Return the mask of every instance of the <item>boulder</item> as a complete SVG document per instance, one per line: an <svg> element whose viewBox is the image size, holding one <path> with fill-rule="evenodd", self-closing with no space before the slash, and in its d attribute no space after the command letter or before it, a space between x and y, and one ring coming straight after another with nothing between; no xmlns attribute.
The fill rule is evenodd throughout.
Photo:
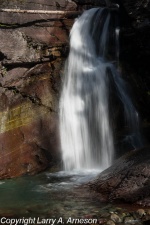
<svg viewBox="0 0 150 225"><path fill-rule="evenodd" d="M149 202L150 194L150 147L144 147L144 148L132 151L123 156L115 161L113 165L104 171L93 181L89 185L90 189L96 191L99 195L99 199L106 201L120 201L136 203L147 204L146 202Z"/></svg>

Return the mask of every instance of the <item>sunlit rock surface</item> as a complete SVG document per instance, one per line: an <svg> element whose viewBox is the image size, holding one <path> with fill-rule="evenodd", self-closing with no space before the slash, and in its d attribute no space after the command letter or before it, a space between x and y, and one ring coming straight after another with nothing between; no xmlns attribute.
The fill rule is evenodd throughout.
<svg viewBox="0 0 150 225"><path fill-rule="evenodd" d="M60 160L60 153L58 125L58 103L60 88L60 77L62 73L63 64L66 57L68 42L68 34L73 22L74 18L62 19L57 16L50 15L1 13L0 16L0 80L0 153L0 178L6 178L19 176L25 174L34 174L44 169L49 166L54 166ZM1 1L1 8L14 8L31 9L54 10L76 10L76 4L70 1L59 1L59 7L56 1L21 1Z"/></svg>
<svg viewBox="0 0 150 225"><path fill-rule="evenodd" d="M39 14L13 13L1 12L0 15L0 153L0 178L7 178L19 176L25 174L34 174L48 167L59 166L61 162L58 123L58 105L61 88L61 81L63 74L63 70L64 62L67 56L69 48L69 32L77 15L64 16L55 14ZM1 0L1 8L35 10L60 10L77 11L85 9L97 4L104 3L104 1L74 1L62 0L58 1L40 0L22 0L5 1Z"/></svg>

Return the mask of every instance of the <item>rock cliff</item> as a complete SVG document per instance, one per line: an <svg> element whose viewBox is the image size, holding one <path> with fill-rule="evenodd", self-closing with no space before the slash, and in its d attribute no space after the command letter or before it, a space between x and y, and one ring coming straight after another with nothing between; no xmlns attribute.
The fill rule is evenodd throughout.
<svg viewBox="0 0 150 225"><path fill-rule="evenodd" d="M5 178L17 176L24 174L32 174L40 171L56 163L60 157L58 123L58 102L62 70L68 47L68 36L69 30L73 23L73 19L69 18L68 19L55 15L8 13L1 12L0 17L0 36L1 40L0 45L1 72L0 81L0 112L0 149L1 153L0 160L0 177ZM76 10L76 5L67 1L60 1L59 7L56 1L3 1L0 7L30 9L56 10L59 8L62 10Z"/></svg>
<svg viewBox="0 0 150 225"><path fill-rule="evenodd" d="M63 75L63 66L68 53L69 32L75 19L80 12L82 10L103 2L104 1L83 1L55 0L51 1L47 0L21 0L5 1L1 0L0 25L0 116L0 178L7 178L19 176L25 174L34 174L48 167L52 167L55 165L60 165L60 149L58 123L58 105L61 88L61 82ZM49 14L45 13L26 13L1 12L3 8L26 10L51 10L56 13ZM59 15L56 11L68 11L75 12L65 15Z"/></svg>
<svg viewBox="0 0 150 225"><path fill-rule="evenodd" d="M69 50L69 32L76 17L85 9L97 6L104 6L107 4L102 0L35 0L0 0L1 5L0 8L0 153L0 178L7 178L19 176L25 174L34 174L46 168L60 163L60 151L58 117L58 105L63 73L63 66ZM137 106L141 114L142 119L147 127L149 124L149 108L147 107L150 98L149 85L149 64L148 59L150 52L149 37L149 22L148 18L149 8L149 1L145 0L143 4L139 1L120 0L111 2L121 4L122 29L121 32L121 53L120 51L121 66L125 79L129 80L138 103ZM23 10L31 10L73 11L74 13L63 15L56 14L24 13L1 12L3 8Z"/></svg>

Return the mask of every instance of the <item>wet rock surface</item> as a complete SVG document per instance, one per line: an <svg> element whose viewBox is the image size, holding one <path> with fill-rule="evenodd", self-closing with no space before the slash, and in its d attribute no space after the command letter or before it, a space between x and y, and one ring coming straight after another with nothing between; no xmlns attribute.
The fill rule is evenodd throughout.
<svg viewBox="0 0 150 225"><path fill-rule="evenodd" d="M150 147L146 147L141 149L132 151L119 159L115 161L113 165L101 173L94 181L89 184L90 189L95 191L99 193L100 199L106 201L122 201L127 202L138 203L149 206L150 186Z"/></svg>
<svg viewBox="0 0 150 225"><path fill-rule="evenodd" d="M0 178L7 178L17 176L28 173L35 173L43 169L60 161L60 150L58 126L58 106L64 62L68 54L69 48L69 32L77 15L61 16L63 15L14 13L0 12L0 101L0 147L2 154L0 158ZM149 61L149 21L148 23L149 2L146 1L141 5L140 1L122 1L121 7L123 8L124 16L121 33L121 51L120 53L121 65L125 79L129 81L135 93L138 108L144 122L144 133L147 137L147 143L149 138L149 109L148 105L149 101ZM58 10L81 11L92 7L101 6L105 6L105 1L77 0L68 1L64 0L58 1L41 1L19 0L7 1L1 0L1 8L9 8L41 10ZM117 132L116 136L121 134ZM22 159L27 156L26 160ZM120 145L120 141L116 144ZM27 150L28 154L24 154Z"/></svg>
<svg viewBox="0 0 150 225"><path fill-rule="evenodd" d="M147 142L149 142L150 138L149 134L150 126L150 119L149 115L150 109L149 104L150 106L150 97L149 93L150 81L149 75L150 67L149 61L150 55L150 43L149 39L150 33L150 21L149 17L150 11L150 2L146 0L142 1L137 0L137 1L131 0L133 1L121 0L122 4L128 16L128 19L125 19L122 25L121 34L120 32L121 39L120 48L121 46L120 55L120 59L122 68L122 72L125 78L128 82L130 91L134 97L135 104L141 118L142 130Z"/></svg>
<svg viewBox="0 0 150 225"><path fill-rule="evenodd" d="M59 97L61 90L64 63L69 51L69 33L75 18L79 13L66 15L32 13L34 14L24 13L0 12L0 103L0 149L1 153L0 160L0 179L19 176L25 174L34 174L48 167L59 166L61 162L60 157L59 129L58 120L58 107ZM69 1L65 0L57 1L38 0L38 1L22 0L5 1L1 0L0 10L4 8L10 9L27 10L35 10L70 11L77 12L94 5L104 4L104 1Z"/></svg>
<svg viewBox="0 0 150 225"><path fill-rule="evenodd" d="M42 224L37 222L38 217L39 220L52 218L56 220L55 225L61 216L63 224L118 224L122 225L130 224L142 225L148 223L150 218L150 212L149 207L138 206L133 204L124 204L102 203L96 194L89 189L81 188L81 184L95 176L91 170L91 174L81 173L67 173L63 171L62 172L52 173L48 170L34 176L24 176L13 179L4 180L0 182L0 197L1 201L0 210L0 219L4 217L9 218L35 218L35 223L31 224ZM48 222L44 224L49 224Z"/></svg>
<svg viewBox="0 0 150 225"><path fill-rule="evenodd" d="M79 212L78 208L71 209L67 212L68 211L60 210L58 213L58 209L54 211L47 211L45 214L38 212L38 217L35 217L36 214L33 213L36 211L36 205L31 210L29 206L26 210L26 214L24 214L22 210L18 211L24 216L22 217L26 219L32 218L31 215L34 215L35 221L35 223L31 223L37 225L36 220L42 221L42 219L46 221L47 218L47 220L51 218L56 219L56 222L58 222L60 218L57 214L61 214L61 218L63 222L63 224L76 224L78 225L84 222L84 224L94 224L99 225L97 224L110 225L126 225L124 224L131 225L131 224L138 225L149 225L150 220L149 209L142 209L129 210L125 208L110 205L103 207L99 208L101 209L95 208L95 209L91 207L90 211L89 213L89 209L82 210ZM17 218L17 219L21 218L23 218L19 216L15 214L10 210L5 211L5 214L1 209L0 214L0 216L3 217L12 219ZM139 211L144 211L144 215L140 216ZM66 209L68 208L67 203L65 207Z"/></svg>
<svg viewBox="0 0 150 225"><path fill-rule="evenodd" d="M120 62L119 69L125 81L127 81L126 87L131 98L139 115L140 120L140 124L143 137L143 141L144 145L148 145L150 138L150 116L149 118L150 110L150 97L149 93L150 81L149 76L150 66L149 62L150 54L150 43L149 39L150 33L150 22L149 18L150 8L150 2L145 0L141 2L142 1L115 0L111 1L114 4L119 4L120 8L118 11L119 18L120 34L120 54L119 58ZM131 150L136 146L131 146L128 141L124 141L126 136L126 131L127 127L123 130L123 121L121 109L117 101L115 100L116 107L111 106L110 110L112 115L115 115L116 127L114 130L116 153L117 156L121 156L129 150ZM140 146L137 147L140 148Z"/></svg>
<svg viewBox="0 0 150 225"><path fill-rule="evenodd" d="M0 149L1 153L0 160L0 178L7 178L19 176L23 174L33 174L57 163L60 159L59 133L58 130L58 102L60 90L61 76L62 70L68 49L68 34L74 20L74 18L63 19L59 16L34 14L9 13L1 12L0 17L0 36L1 40L0 45ZM48 10L76 10L77 6L73 1L59 1L59 7L56 1L21 1L1 1L1 8L37 9Z"/></svg>

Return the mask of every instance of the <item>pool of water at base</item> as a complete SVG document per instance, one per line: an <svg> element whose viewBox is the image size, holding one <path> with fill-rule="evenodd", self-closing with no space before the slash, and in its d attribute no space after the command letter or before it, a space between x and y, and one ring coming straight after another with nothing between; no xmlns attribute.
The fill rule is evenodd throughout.
<svg viewBox="0 0 150 225"><path fill-rule="evenodd" d="M0 216L6 216L10 217L15 216L20 217L22 216L27 217L32 216L55 217L61 217L67 218L71 216L80 218L89 214L92 215L97 214L97 213L101 207L105 206L97 200L93 199L89 193L80 193L80 191L76 191L76 188L85 183L93 179L101 171L95 170L89 171L78 171L68 172L62 171L54 173L46 172L33 176L26 176L18 178L5 180L0 182Z"/></svg>

